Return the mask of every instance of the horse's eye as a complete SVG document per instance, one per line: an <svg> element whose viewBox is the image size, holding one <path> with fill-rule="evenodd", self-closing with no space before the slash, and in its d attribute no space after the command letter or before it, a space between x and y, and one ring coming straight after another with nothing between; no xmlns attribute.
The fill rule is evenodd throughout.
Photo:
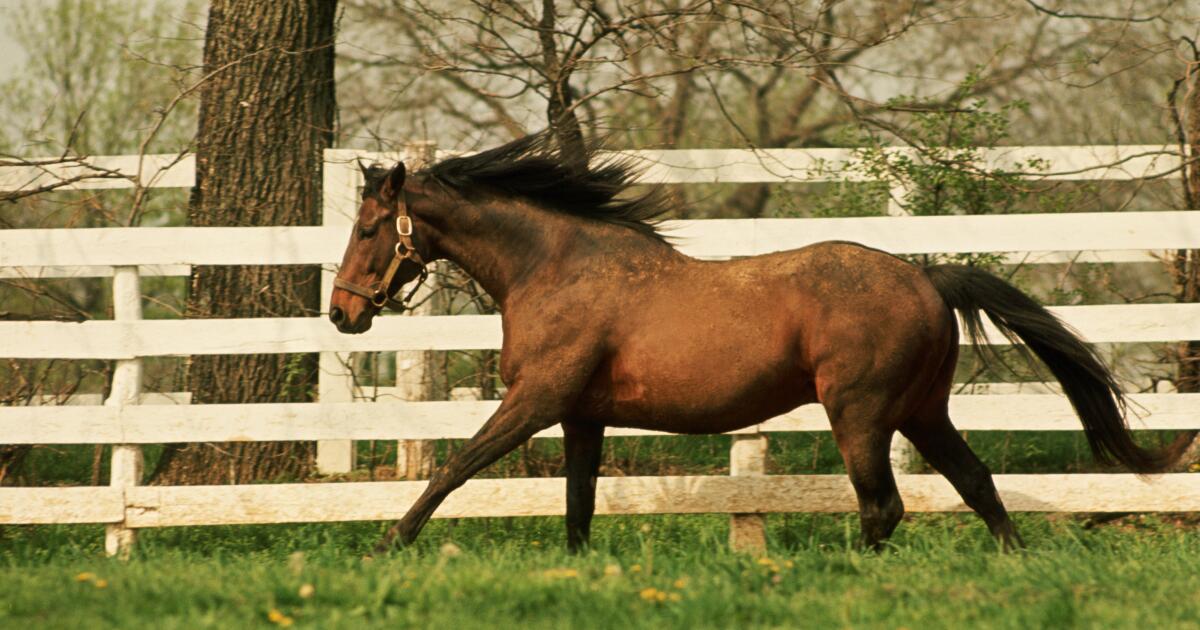
<svg viewBox="0 0 1200 630"><path fill-rule="evenodd" d="M361 240L365 240L374 237L378 230L378 224L367 227L368 226L360 226L358 229L358 238Z"/></svg>

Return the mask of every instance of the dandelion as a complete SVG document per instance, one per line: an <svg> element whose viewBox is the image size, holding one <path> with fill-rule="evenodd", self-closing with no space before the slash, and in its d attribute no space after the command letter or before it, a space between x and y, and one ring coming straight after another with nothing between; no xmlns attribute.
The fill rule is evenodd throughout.
<svg viewBox="0 0 1200 630"><path fill-rule="evenodd" d="M763 566L772 572L777 572L780 570L779 566L776 561L768 557L761 557L756 561L759 565Z"/></svg>
<svg viewBox="0 0 1200 630"><path fill-rule="evenodd" d="M618 577L622 575L622 570L619 564L609 564L604 567L604 576L609 577Z"/></svg>
<svg viewBox="0 0 1200 630"><path fill-rule="evenodd" d="M630 570L633 573L637 573L641 572L642 568L640 564L635 564L631 565Z"/></svg>
<svg viewBox="0 0 1200 630"><path fill-rule="evenodd" d="M93 582L94 587L98 589L103 589L107 587L108 583L105 579L98 579Z"/></svg>
<svg viewBox="0 0 1200 630"><path fill-rule="evenodd" d="M551 568L542 572L542 576L549 578L556 579L573 578L578 577L578 570L571 568Z"/></svg>
<svg viewBox="0 0 1200 630"><path fill-rule="evenodd" d="M315 587L311 584L306 583L299 587L298 592L299 597L306 599L311 598L315 593Z"/></svg>
<svg viewBox="0 0 1200 630"><path fill-rule="evenodd" d="M644 534L649 534L652 530L652 526L648 523L643 523L640 527L640 531Z"/></svg>
<svg viewBox="0 0 1200 630"><path fill-rule="evenodd" d="M530 544L535 547L540 547L541 544L539 540L532 540Z"/></svg>
<svg viewBox="0 0 1200 630"><path fill-rule="evenodd" d="M277 609L273 608L268 611L267 617L269 621L282 627L288 627L294 624L294 620Z"/></svg>
<svg viewBox="0 0 1200 630"><path fill-rule="evenodd" d="M639 592L639 596L644 600L650 602L659 601L658 598L661 592L657 589L653 587L648 587L643 589Z"/></svg>
<svg viewBox="0 0 1200 630"><path fill-rule="evenodd" d="M445 557L455 557L461 555L462 551L458 546L451 542L447 542L440 547L440 554Z"/></svg>
<svg viewBox="0 0 1200 630"><path fill-rule="evenodd" d="M682 597L679 593L670 593L669 596L670 601L675 602L677 602L681 601Z"/></svg>
<svg viewBox="0 0 1200 630"><path fill-rule="evenodd" d="M80 582L92 581L96 579L96 575L91 572L83 572L78 574L74 577L75 581Z"/></svg>

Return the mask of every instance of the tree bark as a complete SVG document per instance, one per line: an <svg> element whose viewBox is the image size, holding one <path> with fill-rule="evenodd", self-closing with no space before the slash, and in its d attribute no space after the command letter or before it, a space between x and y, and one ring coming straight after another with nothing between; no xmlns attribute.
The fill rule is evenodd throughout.
<svg viewBox="0 0 1200 630"><path fill-rule="evenodd" d="M196 139L196 181L188 211L191 226L251 226L316 225L320 219L323 150L332 145L336 106L334 67L335 0L294 0L264 3L255 0L211 0L204 55L205 75L213 74L200 91L199 121ZM319 310L319 269L314 267L196 267L193 271L187 309L188 318L226 318L316 316ZM188 365L187 379L195 404L300 401L311 400L316 380L317 355L276 355L193 356ZM313 443L238 443L220 444L168 445L156 469L153 482L164 484L242 483L259 479L292 478L308 474L313 464Z"/></svg>
<svg viewBox="0 0 1200 630"><path fill-rule="evenodd" d="M1194 161L1200 158L1200 74L1200 57L1186 64L1184 75L1176 84L1169 97L1177 128L1178 141L1186 159L1182 175L1182 189L1184 204L1187 210L1200 211L1200 163ZM1175 255L1174 274L1177 302L1200 302L1200 250L1181 250ZM1200 392L1200 341L1193 340L1178 344L1178 374L1176 380L1176 390L1182 393ZM1175 467L1176 472L1188 470L1192 464L1200 460L1200 435L1198 433ZM1176 102L1178 96L1182 102Z"/></svg>

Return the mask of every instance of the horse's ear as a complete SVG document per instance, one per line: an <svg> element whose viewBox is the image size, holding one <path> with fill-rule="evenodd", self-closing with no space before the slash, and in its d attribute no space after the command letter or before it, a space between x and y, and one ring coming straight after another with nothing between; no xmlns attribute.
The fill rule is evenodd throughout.
<svg viewBox="0 0 1200 630"><path fill-rule="evenodd" d="M394 198L403 189L406 173L406 169L403 162L398 162L394 168L388 173L386 181L382 191L384 197L390 200Z"/></svg>
<svg viewBox="0 0 1200 630"><path fill-rule="evenodd" d="M356 157L355 161L359 168L365 180L367 177L369 171L369 167L364 165L361 160L361 159Z"/></svg>

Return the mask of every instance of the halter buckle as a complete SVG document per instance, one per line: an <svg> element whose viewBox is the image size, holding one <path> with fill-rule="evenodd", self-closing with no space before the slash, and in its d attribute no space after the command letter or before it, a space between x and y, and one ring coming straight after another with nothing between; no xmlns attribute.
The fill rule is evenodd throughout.
<svg viewBox="0 0 1200 630"><path fill-rule="evenodd" d="M413 223L411 219L408 215L399 215L396 219L396 225L397 231L400 236L411 236L413 233Z"/></svg>

